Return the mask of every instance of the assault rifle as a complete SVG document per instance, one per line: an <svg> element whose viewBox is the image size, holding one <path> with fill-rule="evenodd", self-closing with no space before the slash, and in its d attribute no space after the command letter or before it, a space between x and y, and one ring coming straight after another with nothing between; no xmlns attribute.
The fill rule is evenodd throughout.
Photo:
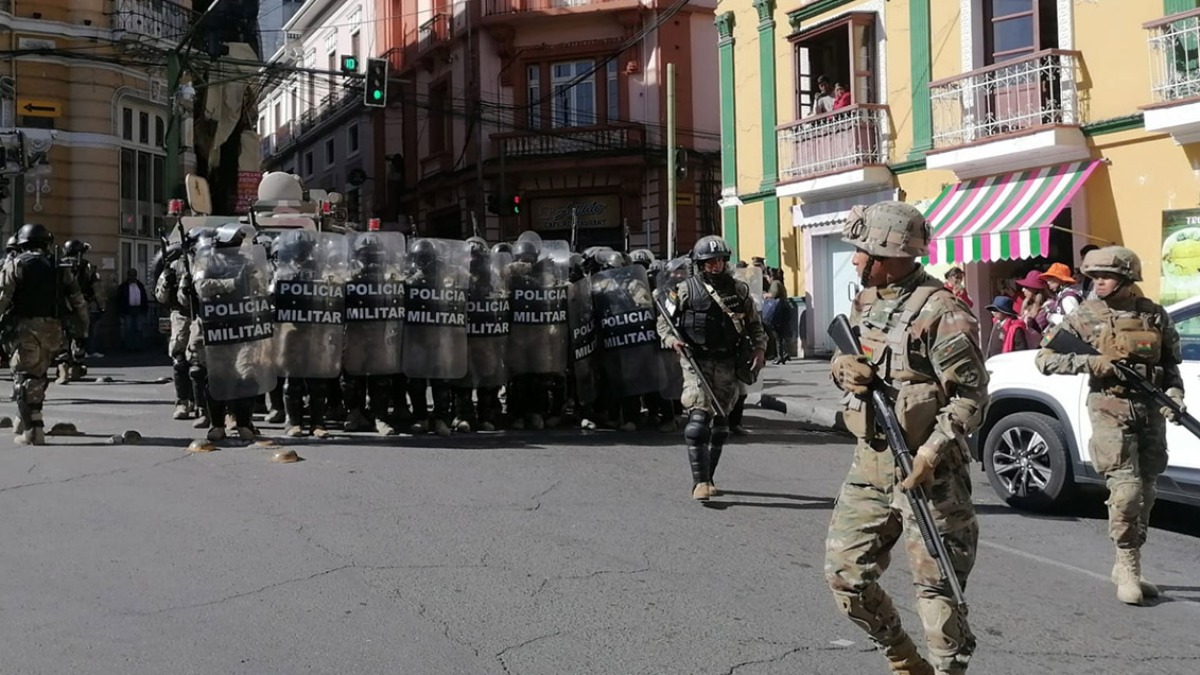
<svg viewBox="0 0 1200 675"><path fill-rule="evenodd" d="M955 603L960 606L966 606L962 588L952 566L948 552L940 535L936 530L928 496L922 486L918 485L906 493L913 511L914 517L928 553L935 561L943 578L948 584ZM911 475L913 469L912 456L894 409L894 403L876 379L870 387L871 402L876 422L882 427L903 479ZM829 327L828 333L839 350L844 354L859 355L863 353L858 337L845 315L838 315Z"/></svg>
<svg viewBox="0 0 1200 675"><path fill-rule="evenodd" d="M1160 405L1173 411L1177 417L1175 422L1200 439L1200 421L1188 413L1164 392L1143 377L1130 365L1121 361L1114 361L1114 366L1121 379L1149 395ZM1073 333L1063 330L1057 330L1046 346L1057 353L1087 355L1100 355L1099 351Z"/></svg>
<svg viewBox="0 0 1200 675"><path fill-rule="evenodd" d="M727 418L728 414L715 394L710 384L699 367L689 346L671 320L671 316L663 304L658 294L652 293L653 300L660 315L666 318L666 322L673 337L683 346L682 355L695 374L697 379L705 393L716 415Z"/></svg>

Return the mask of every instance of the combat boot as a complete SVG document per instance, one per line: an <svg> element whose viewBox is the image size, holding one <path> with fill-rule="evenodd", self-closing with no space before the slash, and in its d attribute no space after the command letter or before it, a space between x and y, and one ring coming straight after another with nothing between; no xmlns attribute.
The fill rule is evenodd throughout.
<svg viewBox="0 0 1200 675"><path fill-rule="evenodd" d="M326 428L322 425L314 425L312 430L312 434L315 438L322 439L327 438L329 434Z"/></svg>
<svg viewBox="0 0 1200 675"><path fill-rule="evenodd" d="M706 482L702 482L694 485L692 496L693 500L705 501L712 497L711 486Z"/></svg>
<svg viewBox="0 0 1200 675"><path fill-rule="evenodd" d="M396 429L382 417L378 417L376 420L375 425L376 432L380 435L387 436L391 436L397 434Z"/></svg>
<svg viewBox="0 0 1200 675"><path fill-rule="evenodd" d="M348 432L357 432L370 430L373 427L361 409L356 409L348 410L347 418L343 428Z"/></svg>
<svg viewBox="0 0 1200 675"><path fill-rule="evenodd" d="M544 427L544 420L540 414L535 413L529 416L528 428L535 430L542 430Z"/></svg>
<svg viewBox="0 0 1200 675"><path fill-rule="evenodd" d="M243 426L239 426L236 431L240 439L246 441L253 441L257 436L257 432L253 427Z"/></svg>
<svg viewBox="0 0 1200 675"><path fill-rule="evenodd" d="M901 675L935 675L935 670L920 654L909 636L904 635L901 644L883 648L892 672Z"/></svg>
<svg viewBox="0 0 1200 675"><path fill-rule="evenodd" d="M14 436L14 443L21 445L31 445L38 446L45 445L44 431L42 427L32 427Z"/></svg>
<svg viewBox="0 0 1200 675"><path fill-rule="evenodd" d="M434 422L434 430L437 435L442 436L449 436L451 433L450 427L441 419L436 419Z"/></svg>
<svg viewBox="0 0 1200 675"><path fill-rule="evenodd" d="M207 439L212 442L218 442L226 439L226 428L219 426L212 426L207 433Z"/></svg>
<svg viewBox="0 0 1200 675"><path fill-rule="evenodd" d="M271 424L277 424L285 421L285 414L283 410L277 409L273 409L265 416L264 421Z"/></svg>
<svg viewBox="0 0 1200 675"><path fill-rule="evenodd" d="M210 422L207 416L201 411L196 421L193 422L192 427L196 429L204 429L210 427Z"/></svg>
<svg viewBox="0 0 1200 675"><path fill-rule="evenodd" d="M1123 603L1133 605L1141 605L1145 599L1140 583L1140 549L1117 549L1113 575L1114 582L1117 586L1117 597Z"/></svg>
<svg viewBox="0 0 1200 675"><path fill-rule="evenodd" d="M1157 586L1141 577L1140 572L1141 568L1140 563L1140 549L1129 549L1137 553L1138 582L1143 598L1148 599L1158 598L1161 594ZM1121 575L1120 550L1118 550L1117 556L1117 560L1114 564L1111 575L1111 581L1119 586Z"/></svg>
<svg viewBox="0 0 1200 675"><path fill-rule="evenodd" d="M57 372L58 374L55 382L59 384L66 384L70 382L70 374L68 365L65 363L58 364Z"/></svg>
<svg viewBox="0 0 1200 675"><path fill-rule="evenodd" d="M454 431L461 433L471 433L472 427L469 421L461 418L454 421Z"/></svg>
<svg viewBox="0 0 1200 675"><path fill-rule="evenodd" d="M177 400L175 406L173 414L173 419L178 420L182 420L187 419L190 415L187 402L182 400Z"/></svg>

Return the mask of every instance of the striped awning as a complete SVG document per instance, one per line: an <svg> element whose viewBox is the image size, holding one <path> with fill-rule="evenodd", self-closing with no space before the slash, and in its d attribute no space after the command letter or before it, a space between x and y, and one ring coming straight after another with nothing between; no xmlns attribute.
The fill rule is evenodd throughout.
<svg viewBox="0 0 1200 675"><path fill-rule="evenodd" d="M1049 249L1049 229L1055 217L1071 200L1101 160L1089 160L970 180L948 187L932 204L926 212L933 238L926 261L930 264L979 262L1042 256Z"/></svg>

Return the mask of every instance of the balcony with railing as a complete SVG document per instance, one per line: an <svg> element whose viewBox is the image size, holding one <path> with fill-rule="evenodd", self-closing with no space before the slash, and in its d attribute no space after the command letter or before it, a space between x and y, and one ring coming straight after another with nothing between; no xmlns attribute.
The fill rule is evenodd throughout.
<svg viewBox="0 0 1200 675"><path fill-rule="evenodd" d="M1148 47L1151 77L1151 103L1143 107L1146 130L1171 133L1180 144L1200 141L1200 9L1165 17L1142 25L1148 32Z"/></svg>
<svg viewBox="0 0 1200 675"><path fill-rule="evenodd" d="M502 152L509 158L540 157L560 155L618 153L644 148L646 144L646 133L643 125L632 123L616 123L612 124L583 127L544 129L492 134L491 139L500 144Z"/></svg>
<svg viewBox="0 0 1200 675"><path fill-rule="evenodd" d="M451 15L443 13L438 13L418 27L418 49L420 53L424 54L433 49L448 43L451 37Z"/></svg>
<svg viewBox="0 0 1200 675"><path fill-rule="evenodd" d="M861 192L892 183L892 175L886 166L890 153L890 123L888 106L879 104L856 104L848 107L812 116L776 127L780 173L777 191L778 196L799 196L809 199L822 199Z"/></svg>
<svg viewBox="0 0 1200 675"><path fill-rule="evenodd" d="M483 13L485 22L491 21L520 19L541 16L550 16L637 8L640 4L639 0L484 0Z"/></svg>
<svg viewBox="0 0 1200 675"><path fill-rule="evenodd" d="M1088 155L1080 124L1078 81L1079 52L1059 50L1044 50L1021 58L1006 61L931 83L929 88L933 117L933 151L927 158L928 167L950 169L963 176L1030 168L1046 164L1082 159Z"/></svg>
<svg viewBox="0 0 1200 675"><path fill-rule="evenodd" d="M119 31L120 39L134 41L155 41L175 45L187 31L196 15L192 10L181 4L167 0L111 0L111 18L113 31Z"/></svg>

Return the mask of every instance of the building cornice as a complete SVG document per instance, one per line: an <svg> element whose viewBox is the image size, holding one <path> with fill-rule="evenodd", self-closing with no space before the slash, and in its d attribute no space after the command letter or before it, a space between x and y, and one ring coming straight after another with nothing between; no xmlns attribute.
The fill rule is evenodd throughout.
<svg viewBox="0 0 1200 675"><path fill-rule="evenodd" d="M816 17L841 6L856 1L854 0L815 0L787 14L789 23L794 30L799 29L801 22Z"/></svg>
<svg viewBox="0 0 1200 675"><path fill-rule="evenodd" d="M723 41L728 40L732 41L733 37L732 31L735 23L735 17L734 12L729 11L724 13L717 15L714 22L718 32L719 40Z"/></svg>
<svg viewBox="0 0 1200 675"><path fill-rule="evenodd" d="M45 20L14 17L0 12L0 30L6 29L15 33L23 33L105 41L115 41L114 30L108 27L85 26Z"/></svg>

